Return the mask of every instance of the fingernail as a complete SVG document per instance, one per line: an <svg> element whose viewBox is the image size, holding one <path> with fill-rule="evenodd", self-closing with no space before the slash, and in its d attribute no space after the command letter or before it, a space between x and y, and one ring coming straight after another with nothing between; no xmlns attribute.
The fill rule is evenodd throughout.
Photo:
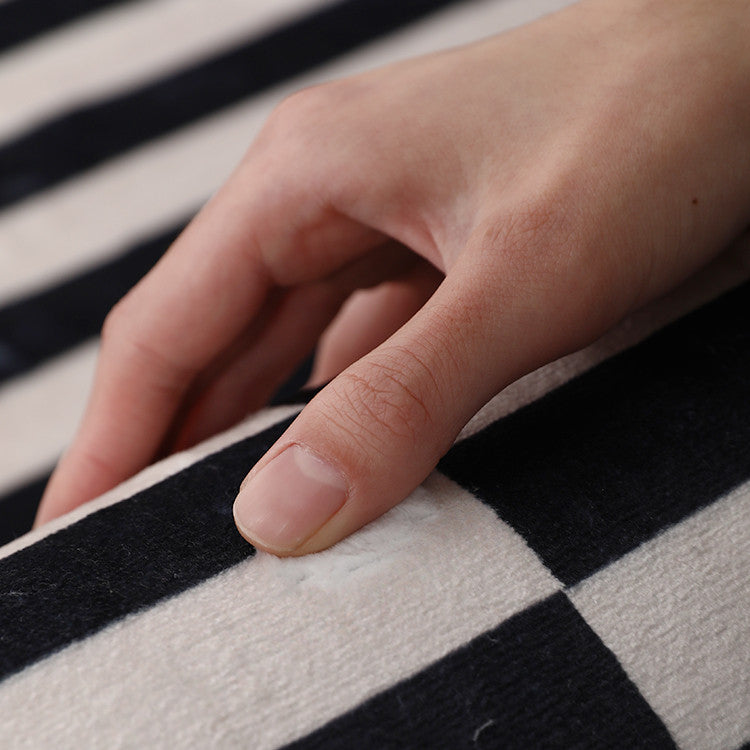
<svg viewBox="0 0 750 750"><path fill-rule="evenodd" d="M347 496L347 486L339 472L312 452L298 445L293 445L287 448L242 486L234 504L234 516L236 524L244 536L266 548L281 552L292 552L319 529L343 506Z"/></svg>

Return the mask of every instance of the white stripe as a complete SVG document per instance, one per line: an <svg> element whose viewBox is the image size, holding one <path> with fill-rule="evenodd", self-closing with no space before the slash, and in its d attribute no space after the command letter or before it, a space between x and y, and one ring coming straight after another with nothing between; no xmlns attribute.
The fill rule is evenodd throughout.
<svg viewBox="0 0 750 750"><path fill-rule="evenodd" d="M230 46L320 4L310 0L142 0L98 12L30 42L4 55L0 63L0 100L6 104L0 109L0 139L5 139L44 118L48 118L73 105L140 85Z"/></svg>
<svg viewBox="0 0 750 750"><path fill-rule="evenodd" d="M224 181L277 102L297 88L414 55L475 39L493 29L502 29L564 4L561 0L550 0L532 5L523 0L503 2L475 3L453 8L331 64L165 138L159 139L0 214L0 303L117 252L125 244L167 225L200 203Z"/></svg>
<svg viewBox="0 0 750 750"><path fill-rule="evenodd" d="M38 287L79 271L89 265L109 259L131 244L176 222L202 202L224 181L244 150L250 137L262 124L278 96L271 94L185 129L174 136L158 140L29 200L0 215L0 301L16 298Z"/></svg>
<svg viewBox="0 0 750 750"><path fill-rule="evenodd" d="M125 620L33 666L0 685L0 714L8 746L76 748L90 744L92 736L100 747L275 747L306 733L438 659L560 587L520 537L485 506L441 476L435 475L398 508L331 550L304 558L282 560L262 553L195 588Z"/></svg>
<svg viewBox="0 0 750 750"><path fill-rule="evenodd" d="M23 378L11 380L0 391L0 424L3 434L3 444L0 453L0 494L37 476L54 465L63 447L67 444L80 417L92 378L98 346L88 343L57 358Z"/></svg>
<svg viewBox="0 0 750 750"><path fill-rule="evenodd" d="M650 541L575 587L570 599L615 655L650 705L656 710L681 749L694 750L705 748L735 748L750 739L750 483Z"/></svg>

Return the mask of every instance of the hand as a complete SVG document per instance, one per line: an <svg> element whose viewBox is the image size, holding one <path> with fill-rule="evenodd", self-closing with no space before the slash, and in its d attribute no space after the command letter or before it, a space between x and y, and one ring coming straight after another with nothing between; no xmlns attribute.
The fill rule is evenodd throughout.
<svg viewBox="0 0 750 750"><path fill-rule="evenodd" d="M231 178L194 220L154 270L117 305L106 321L94 390L79 432L51 481L37 517L40 523L96 496L150 463L171 437L182 447L223 429L262 404L311 349L354 289L374 287L353 299L323 338L314 377L331 380L249 474L234 506L238 528L256 546L278 554L301 554L326 548L396 505L428 475L466 422L485 402L522 374L594 340L630 311L670 288L708 260L746 227L750 215L750 11L745 0L600 0L578 4L506 35L301 92L279 106Z"/></svg>

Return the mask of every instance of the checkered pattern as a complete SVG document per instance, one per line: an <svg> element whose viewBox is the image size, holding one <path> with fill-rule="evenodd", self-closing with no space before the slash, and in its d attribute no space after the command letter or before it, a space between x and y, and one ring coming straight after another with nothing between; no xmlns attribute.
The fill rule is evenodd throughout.
<svg viewBox="0 0 750 750"><path fill-rule="evenodd" d="M284 560L253 551L234 531L230 505L239 482L302 405L272 408L195 449L169 458L62 520L0 548L0 743L4 747L447 747L620 747L741 748L750 741L750 289L727 290L748 276L748 246L740 245L676 293L632 317L594 346L528 375L502 393L474 418L435 472L403 504L333 549L310 557ZM174 122L156 109L137 142L97 135L83 160L42 168L56 138L72 137L98 112L115 114L179 70L205 70L239 46L250 57L292 44L298 35L364 11L382 33L410 20L391 3L340 3L319 14L315 3L181 0L71 4L63 19L37 13L38 22L15 0L0 5L0 98L18 102L0 114L0 430L0 528L6 540L14 536L77 417L95 356L94 334L108 305L159 256L190 209L217 186L275 100L304 82L476 37L547 10L555 3L462 2L311 74L290 78L322 60L290 58L279 80L262 83ZM166 27L181 21L181 33L155 44ZM95 55L99 66L84 65L73 51ZM432 6L415 2L410 11L415 18ZM49 76L58 69L61 86L49 87ZM140 55L124 55L140 39Z"/></svg>

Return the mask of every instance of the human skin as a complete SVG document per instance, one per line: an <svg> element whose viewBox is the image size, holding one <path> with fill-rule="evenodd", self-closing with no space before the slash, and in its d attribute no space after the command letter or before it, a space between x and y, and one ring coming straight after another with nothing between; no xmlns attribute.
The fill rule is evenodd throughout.
<svg viewBox="0 0 750 750"><path fill-rule="evenodd" d="M675 286L721 250L750 224L750 4L743 0L588 0L501 36L302 91L280 104L231 177L152 270L107 317L93 392L78 433L47 488L36 523L53 518L100 494L141 469L169 448L188 446L230 425L263 404L324 333L313 376L316 381L330 380L246 478L234 509L241 534L258 547L283 556L323 550L396 505L426 478L467 421L494 395L529 370L590 343L630 312ZM355 289L365 288L335 321L330 322Z"/></svg>

